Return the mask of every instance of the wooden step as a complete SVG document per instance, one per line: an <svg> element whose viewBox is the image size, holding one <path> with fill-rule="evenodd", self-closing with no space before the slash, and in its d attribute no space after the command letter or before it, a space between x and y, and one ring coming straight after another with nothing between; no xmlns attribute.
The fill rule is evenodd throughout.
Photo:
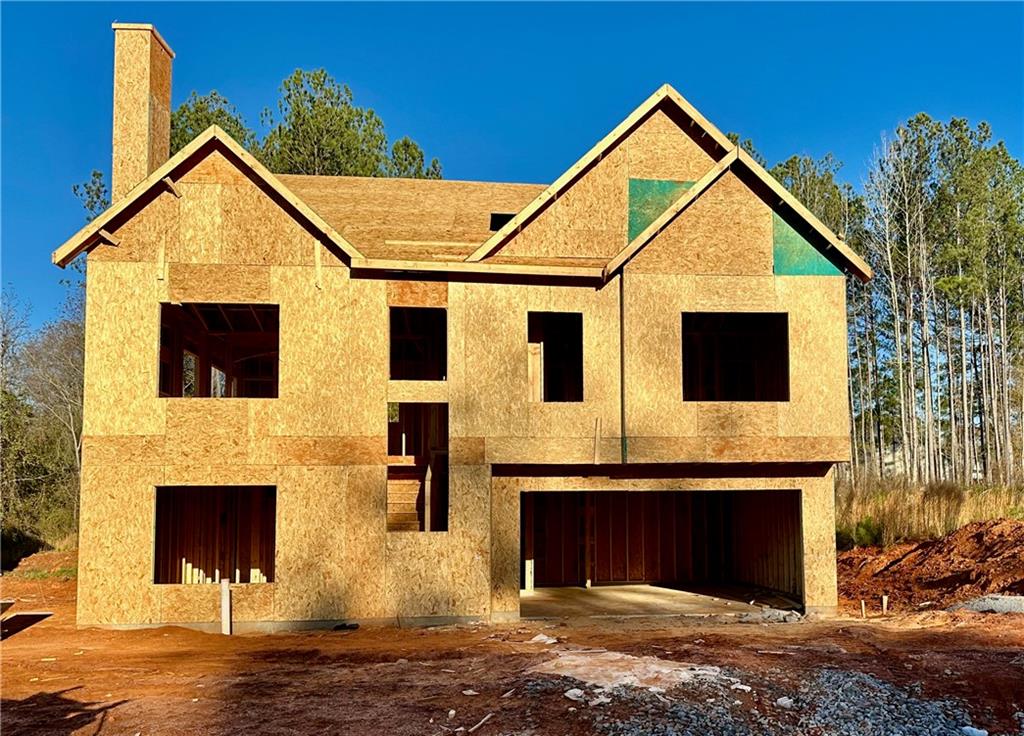
<svg viewBox="0 0 1024 736"><path fill-rule="evenodd" d="M393 522L389 520L387 527L388 531L420 531L420 526L419 522Z"/></svg>
<svg viewBox="0 0 1024 736"><path fill-rule="evenodd" d="M421 494L419 490L413 490L389 491L387 498L388 503L414 503L420 498Z"/></svg>

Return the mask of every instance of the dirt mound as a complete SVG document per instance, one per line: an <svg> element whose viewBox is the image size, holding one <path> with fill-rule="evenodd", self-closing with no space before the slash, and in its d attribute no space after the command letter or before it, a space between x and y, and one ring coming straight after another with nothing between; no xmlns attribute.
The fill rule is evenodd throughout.
<svg viewBox="0 0 1024 736"><path fill-rule="evenodd" d="M876 608L881 595L888 594L893 610L906 610L926 607L943 608L956 602L991 593L1024 595L1024 521L995 520L969 524L940 539L912 544L901 544L886 549L860 548L841 553L838 558L839 595L843 604L859 606L861 598Z"/></svg>
<svg viewBox="0 0 1024 736"><path fill-rule="evenodd" d="M42 578L52 576L66 578L72 578L76 576L77 568L77 549L68 551L56 551L38 552L22 559L17 566L10 574L17 576Z"/></svg>

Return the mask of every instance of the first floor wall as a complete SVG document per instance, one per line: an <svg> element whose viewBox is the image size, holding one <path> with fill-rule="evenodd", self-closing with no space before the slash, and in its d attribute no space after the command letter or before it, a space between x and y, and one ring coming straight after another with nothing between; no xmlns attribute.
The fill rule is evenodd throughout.
<svg viewBox="0 0 1024 736"><path fill-rule="evenodd" d="M799 491L803 603L808 610L827 610L836 607L833 476L829 465L767 471L764 466L743 466L726 471L703 465L697 473L681 467L671 470L616 465L550 469L451 464L447 532L387 532L387 465L141 465L87 462L82 472L78 615L79 625L211 624L220 619L218 586L210 584L157 584L155 578L157 488L167 486L272 486L276 489L273 581L233 585L233 617L236 622L289 623L362 619L395 621L440 618L510 619L519 615L521 541L520 506L523 493L549 491L701 491L789 489Z"/></svg>

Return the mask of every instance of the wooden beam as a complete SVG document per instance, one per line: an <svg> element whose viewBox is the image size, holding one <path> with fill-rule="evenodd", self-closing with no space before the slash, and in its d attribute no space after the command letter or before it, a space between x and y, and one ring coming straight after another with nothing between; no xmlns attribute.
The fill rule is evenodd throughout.
<svg viewBox="0 0 1024 736"><path fill-rule="evenodd" d="M161 180L166 187L176 198L180 199L183 196L172 180L168 175Z"/></svg>
<svg viewBox="0 0 1024 736"><path fill-rule="evenodd" d="M111 234L106 230L101 228L97 234L102 242L104 242L112 246L116 247L120 245L120 239Z"/></svg>

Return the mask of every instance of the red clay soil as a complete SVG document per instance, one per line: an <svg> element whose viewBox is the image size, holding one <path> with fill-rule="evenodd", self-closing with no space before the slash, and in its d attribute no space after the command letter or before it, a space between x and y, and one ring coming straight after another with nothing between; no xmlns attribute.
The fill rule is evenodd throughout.
<svg viewBox="0 0 1024 736"><path fill-rule="evenodd" d="M859 611L860 600L865 600L869 608L877 610L882 594L889 595L889 606L895 611L904 611L945 608L955 603L988 594L1024 595L1024 521L995 520L969 524L939 540L895 545L886 549L858 548L840 554L838 558L839 595L844 609L851 612Z"/></svg>
<svg viewBox="0 0 1024 736"><path fill-rule="evenodd" d="M0 597L17 599L14 610L52 610L55 616L2 642L2 734L272 734L301 733L448 734L461 727L463 734L491 714L472 736L504 734L594 734L593 709L578 708L563 696L566 683L538 692L529 669L552 656L551 648L528 641L540 632L559 638L558 646L593 648L725 668L742 675L760 697L739 693L745 713L754 707L779 719L798 717L774 702L824 668L866 673L931 700L953 700L967 710L976 724L997 735L1019 731L1014 713L1024 708L1024 616L931 612L862 620L855 618L773 625L714 622L682 618L609 619L404 629L365 626L349 633L324 631L227 637L174 627L137 630L77 629L74 623L75 581L21 574L26 570L62 570L71 557L29 560L16 574L0 577ZM603 711L610 718L644 717L628 702L618 698Z"/></svg>

